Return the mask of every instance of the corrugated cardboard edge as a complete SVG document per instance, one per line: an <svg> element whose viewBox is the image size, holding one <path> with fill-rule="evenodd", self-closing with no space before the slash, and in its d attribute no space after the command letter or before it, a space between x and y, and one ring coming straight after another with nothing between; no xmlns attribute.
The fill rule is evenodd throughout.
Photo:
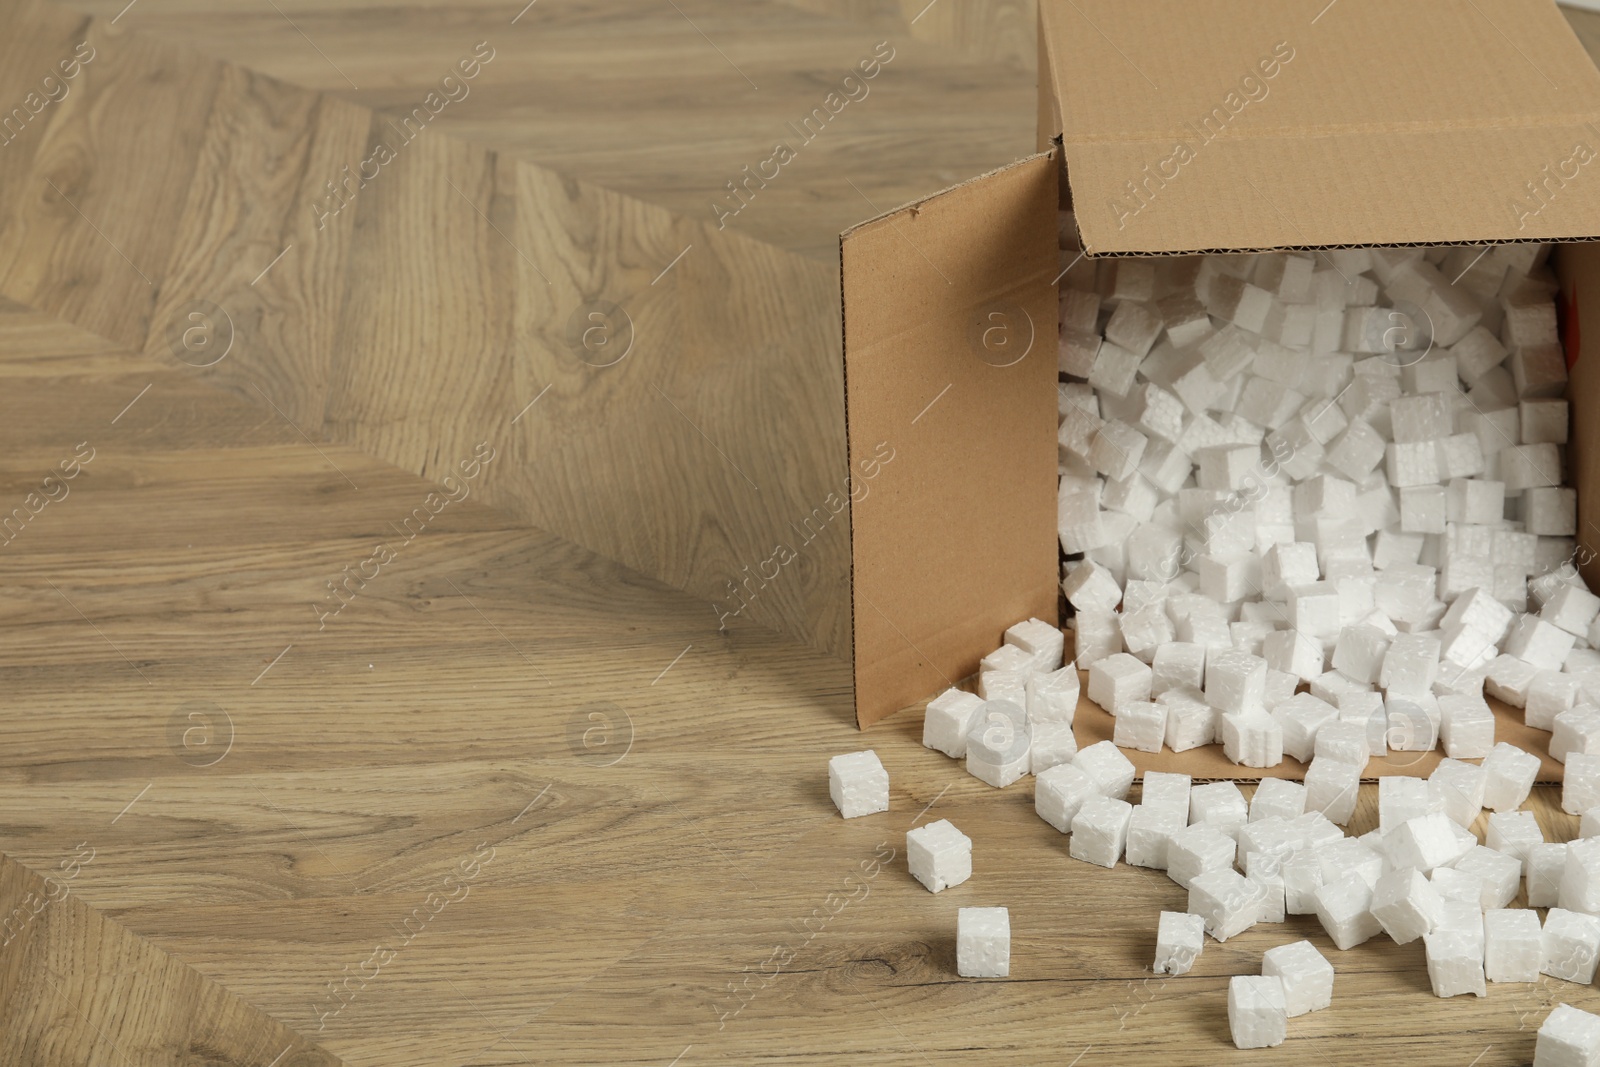
<svg viewBox="0 0 1600 1067"><path fill-rule="evenodd" d="M957 514L907 516L919 497L910 487L963 438L948 426L949 406L959 401L958 419L998 396L1020 412L1017 423L1040 422L1039 436L1023 435L1019 449L1053 485L1056 459L1053 438L1055 361L1056 155L1045 151L865 221L840 234L841 296L845 342L846 445L854 473L869 432L893 425L902 438L942 394L936 385L913 398L908 388L922 371L964 386L935 418L915 431L927 444L884 472L869 494L850 502L852 650L858 725L864 727L975 671L979 657L997 644L1006 625L1032 614L1056 622L1054 521L1020 522L1006 545L994 545L999 587L980 576L965 584L942 578L940 562L921 557L929 520L971 529L995 522L975 517L1010 512L986 507L987 495L1001 495L1009 470L992 468L976 479L971 464L934 467L947 495L958 490L969 509ZM984 362L962 334L965 316L1004 304L1026 311L1037 353L1030 348L1011 371ZM890 572L898 601L883 607L867 595L864 562L874 576ZM901 547L884 542L864 547L863 538L897 526L906 533L905 562L882 563ZM930 571L973 601L965 606L920 586ZM880 618L881 653L867 648L862 624L868 610ZM889 508L883 526L870 528L862 519L876 507ZM889 364L863 364L869 353L888 350ZM862 370L885 375L862 394ZM969 557L985 549L967 538L958 551ZM861 304L888 302L865 315ZM904 646L886 639L886 625ZM981 587L994 601L980 605Z"/></svg>

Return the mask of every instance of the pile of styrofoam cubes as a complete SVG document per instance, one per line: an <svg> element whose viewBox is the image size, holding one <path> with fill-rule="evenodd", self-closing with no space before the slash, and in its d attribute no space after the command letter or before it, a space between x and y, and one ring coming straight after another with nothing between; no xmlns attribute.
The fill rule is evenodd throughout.
<svg viewBox="0 0 1600 1067"><path fill-rule="evenodd" d="M1339 951L1384 933L1400 944L1420 940L1436 995L1485 994L1487 982L1592 981L1600 958L1600 608L1573 567L1576 495L1561 484L1567 435L1566 370L1542 245L1085 261L1069 266L1061 294L1059 530L1077 662L1064 662L1064 632L1036 618L1017 623L981 665L976 695L952 687L927 705L923 740L996 788L1033 774L1036 813L1064 835L1073 859L1160 869L1188 892L1187 911L1159 915L1155 970L1187 972L1209 935L1219 941L1292 914L1315 914ZM1261 975L1235 976L1228 991L1229 1024L1240 1048L1281 1043L1289 1018L1331 1003L1333 967L1308 941L1265 952ZM1583 817L1579 841L1547 843L1525 803L1541 765L1538 756L1497 739L1485 688L1549 734L1549 753L1566 764L1562 807ZM1194 784L1188 775L1148 772L1132 805L1134 768L1121 749L1180 752L1215 742L1235 764L1265 769L1290 756L1309 765L1303 782L1264 779L1249 798L1232 782ZM1379 828L1356 839L1344 835L1369 758L1442 746L1446 756L1430 776L1379 779ZM971 840L945 821L907 835L913 873L933 892L971 876ZM958 922L958 971L978 975L1007 974L1009 927L1000 908ZM835 799L846 816L887 809L887 774L872 753L853 753L830 764ZM1600 1019L1563 1007L1541 1029L1537 1063L1589 1062L1600 1055ZM1073 729L1083 668L1090 698L1114 716L1113 739L1079 749ZM852 783L870 780L871 804L851 799ZM1484 845L1467 827L1490 808ZM1527 908L1509 907L1525 884Z"/></svg>

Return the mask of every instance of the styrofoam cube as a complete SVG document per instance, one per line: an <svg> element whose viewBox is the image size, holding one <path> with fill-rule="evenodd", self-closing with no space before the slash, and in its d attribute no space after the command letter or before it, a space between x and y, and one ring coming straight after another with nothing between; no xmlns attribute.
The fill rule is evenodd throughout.
<svg viewBox="0 0 1600 1067"><path fill-rule="evenodd" d="M1015 624L1005 631L1004 640L1006 644L1020 648L1034 659L1034 671L1047 672L1057 670L1063 665L1064 635L1060 628L1035 617Z"/></svg>
<svg viewBox="0 0 1600 1067"><path fill-rule="evenodd" d="M1443 534L1446 528L1447 506L1446 492L1443 486L1435 485L1404 486L1400 491L1401 530L1405 532Z"/></svg>
<svg viewBox="0 0 1600 1067"><path fill-rule="evenodd" d="M1249 821L1253 823L1263 819L1274 818L1292 819L1304 814L1306 802L1306 787L1301 783L1285 779L1265 778L1260 781L1249 803Z"/></svg>
<svg viewBox="0 0 1600 1067"><path fill-rule="evenodd" d="M1484 947L1481 931L1477 938L1448 929L1424 935L1426 962L1431 986L1435 995L1444 998L1467 994L1481 997L1486 995L1484 964Z"/></svg>
<svg viewBox="0 0 1600 1067"><path fill-rule="evenodd" d="M1335 974L1332 964L1307 939L1267 950L1263 955L1262 967L1263 975L1280 979L1284 985L1287 1016L1292 1018L1331 1006Z"/></svg>
<svg viewBox="0 0 1600 1067"><path fill-rule="evenodd" d="M1486 894L1484 879L1477 873L1446 867L1434 869L1429 881L1446 902L1459 902L1468 904L1481 912L1483 899Z"/></svg>
<svg viewBox="0 0 1600 1067"><path fill-rule="evenodd" d="M1287 1006L1283 980L1274 976L1234 976L1229 979L1228 994L1228 1016L1231 1037L1236 1047L1242 1049L1273 1047L1283 1043L1287 1033Z"/></svg>
<svg viewBox="0 0 1600 1067"><path fill-rule="evenodd" d="M1512 655L1501 654L1489 663L1485 678L1485 691L1490 695L1514 707L1521 708L1525 706L1529 688L1540 669Z"/></svg>
<svg viewBox="0 0 1600 1067"><path fill-rule="evenodd" d="M1073 858L1108 868L1113 867L1123 853L1133 806L1124 801L1102 796L1093 796L1084 801L1073 819L1069 855Z"/></svg>
<svg viewBox="0 0 1600 1067"><path fill-rule="evenodd" d="M1522 870L1521 862L1514 857L1483 846L1476 846L1454 864L1457 872L1479 876L1483 883L1480 903L1485 911L1506 907L1516 895L1519 889Z"/></svg>
<svg viewBox="0 0 1600 1067"><path fill-rule="evenodd" d="M966 737L975 716L984 703L982 697L952 687L929 702L925 711L923 745L955 758L964 758L966 750Z"/></svg>
<svg viewBox="0 0 1600 1067"><path fill-rule="evenodd" d="M1481 813L1486 785L1485 773L1481 767L1451 758L1445 758L1427 778L1432 798L1454 822L1463 827L1471 825Z"/></svg>
<svg viewBox="0 0 1600 1067"><path fill-rule="evenodd" d="M1431 688L1437 676L1440 656L1440 643L1437 637L1424 633L1399 633L1391 640L1380 671L1379 684L1385 689L1388 696L1420 697L1431 694Z"/></svg>
<svg viewBox="0 0 1600 1067"><path fill-rule="evenodd" d="M1222 867L1195 875L1190 881L1187 910L1203 919L1206 932L1221 943L1255 925L1259 918L1260 891L1254 883L1230 867Z"/></svg>
<svg viewBox="0 0 1600 1067"><path fill-rule="evenodd" d="M1443 812L1437 812L1407 820L1384 836L1391 862L1397 867L1412 867L1427 874L1436 868L1454 863L1470 850L1471 844L1464 846L1455 832L1457 828Z"/></svg>
<svg viewBox="0 0 1600 1067"><path fill-rule="evenodd" d="M1151 693L1158 697L1169 689L1186 686L1198 689L1203 686L1205 672L1206 650L1203 646L1190 642L1173 641L1158 646L1151 665L1152 673Z"/></svg>
<svg viewBox="0 0 1600 1067"><path fill-rule="evenodd" d="M1493 713L1481 696L1454 695L1439 697L1441 717L1440 738L1447 754L1453 759L1479 759L1487 756L1493 747L1495 728Z"/></svg>
<svg viewBox="0 0 1600 1067"><path fill-rule="evenodd" d="M1187 889L1195 877L1205 872L1232 867L1235 859L1237 844L1230 834L1212 825L1198 822L1174 833L1168 842L1167 861L1167 874L1174 882Z"/></svg>
<svg viewBox="0 0 1600 1067"><path fill-rule="evenodd" d="M1541 1025L1536 1036L1533 1067L1600 1067L1600 1017L1562 1003L1556 1006Z"/></svg>
<svg viewBox="0 0 1600 1067"><path fill-rule="evenodd" d="M1571 754L1592 754L1600 751L1600 707L1588 703L1563 711L1555 716L1551 725L1552 730L1549 746L1549 753L1556 761L1565 763Z"/></svg>
<svg viewBox="0 0 1600 1067"><path fill-rule="evenodd" d="M1544 843L1543 835L1532 812L1524 811L1499 811L1488 816L1485 840L1487 847L1516 858L1526 874L1529 855L1535 846Z"/></svg>
<svg viewBox="0 0 1600 1067"><path fill-rule="evenodd" d="M1286 596L1290 626L1312 638L1332 638L1337 636L1341 628L1339 588L1326 581L1291 587Z"/></svg>
<svg viewBox="0 0 1600 1067"><path fill-rule="evenodd" d="M1315 545L1307 541L1273 545L1266 553L1262 563L1262 595L1272 599L1284 599L1291 587L1313 584L1321 577Z"/></svg>
<svg viewBox="0 0 1600 1067"><path fill-rule="evenodd" d="M1059 832L1070 833L1073 820L1084 802L1092 796L1101 795L1098 783L1082 768L1072 763L1050 767L1039 774L1035 781L1034 801L1036 813Z"/></svg>
<svg viewBox="0 0 1600 1067"><path fill-rule="evenodd" d="M1205 702L1202 691L1187 686L1168 690L1157 697L1158 702L1166 705L1168 710L1166 744L1173 752L1182 752L1211 743L1215 740L1214 731L1216 712Z"/></svg>
<svg viewBox="0 0 1600 1067"><path fill-rule="evenodd" d="M1070 762L1077 755L1078 747L1072 724L1063 722L1029 723L1029 773L1036 776L1053 767Z"/></svg>
<svg viewBox="0 0 1600 1067"><path fill-rule="evenodd" d="M1484 806L1494 811L1513 811L1527 799L1541 766L1539 758L1508 743L1502 742L1495 745L1481 765L1484 775Z"/></svg>
<svg viewBox="0 0 1600 1067"><path fill-rule="evenodd" d="M963 907L958 909L956 945L958 974L963 977L1007 977L1009 973L1010 951L1010 929L1008 908L1003 907Z"/></svg>
<svg viewBox="0 0 1600 1067"><path fill-rule="evenodd" d="M1548 911L1542 933L1542 972L1555 978L1587 985L1593 981L1597 962L1600 958L1600 917L1553 906Z"/></svg>
<svg viewBox="0 0 1600 1067"><path fill-rule="evenodd" d="M947 820L941 820L907 831L906 840L907 863L910 873L931 892L937 893L944 889L967 881L972 872L972 840Z"/></svg>
<svg viewBox="0 0 1600 1067"><path fill-rule="evenodd" d="M1317 732L1327 723L1337 721L1338 708L1308 693L1296 695L1277 707L1272 713L1283 726L1283 753L1303 762L1309 761L1313 754Z"/></svg>
<svg viewBox="0 0 1600 1067"><path fill-rule="evenodd" d="M967 734L966 769L973 776L996 788L1008 786L1029 772L1031 764L1031 736L1026 715L1021 703L1008 700L988 700L975 716Z"/></svg>
<svg viewBox="0 0 1600 1067"><path fill-rule="evenodd" d="M1587 754L1573 753L1566 758L1562 789L1562 809L1570 814L1579 814L1600 804L1600 754Z"/></svg>
<svg viewBox="0 0 1600 1067"><path fill-rule="evenodd" d="M1064 595L1078 611L1111 611L1122 601L1122 588L1108 569L1090 560L1083 560L1069 566L1067 577L1061 582Z"/></svg>
<svg viewBox="0 0 1600 1067"><path fill-rule="evenodd" d="M1025 705L1030 727L1050 723L1072 726L1080 693L1080 681L1077 669L1072 664L1048 673L1036 673L1029 677L1025 686Z"/></svg>
<svg viewBox="0 0 1600 1067"><path fill-rule="evenodd" d="M1230 833L1249 822L1248 804L1241 790L1232 781L1223 781L1192 786L1189 792L1189 822L1193 824L1206 823Z"/></svg>
<svg viewBox="0 0 1600 1067"><path fill-rule="evenodd" d="M1107 710L1116 713L1125 706L1136 701L1148 701L1151 695L1152 669L1130 653L1117 653L1097 662L1089 668L1088 697Z"/></svg>
<svg viewBox="0 0 1600 1067"><path fill-rule="evenodd" d="M1426 781L1408 776L1387 775L1378 779L1379 815L1379 829L1386 834L1414 818L1418 818L1439 810L1433 801Z"/></svg>
<svg viewBox="0 0 1600 1067"><path fill-rule="evenodd" d="M1172 835L1185 828L1184 818L1175 811L1141 805L1133 807L1129 820L1124 850L1126 861L1131 865L1160 870L1166 870L1168 849Z"/></svg>
<svg viewBox="0 0 1600 1067"><path fill-rule="evenodd" d="M1600 839L1586 838L1569 842L1559 888L1559 906L1565 909L1590 914L1600 914Z"/></svg>
<svg viewBox="0 0 1600 1067"><path fill-rule="evenodd" d="M1025 649L1010 643L1005 643L982 658L980 662L980 675L992 673L1026 673L1036 669L1035 657Z"/></svg>
<svg viewBox="0 0 1600 1067"><path fill-rule="evenodd" d="M1573 536L1576 532L1576 516L1577 500L1576 491L1568 488L1548 487L1535 487L1524 490L1522 497L1521 516L1527 532L1543 536Z"/></svg>
<svg viewBox="0 0 1600 1067"><path fill-rule="evenodd" d="M1307 809L1321 812L1331 821L1339 825L1345 825L1353 814L1357 800L1360 775L1366 764L1349 764L1319 757L1312 760L1307 769L1304 780L1307 792Z"/></svg>
<svg viewBox="0 0 1600 1067"><path fill-rule="evenodd" d="M1267 664L1262 658L1230 649L1214 650L1208 654L1205 684L1205 697L1211 706L1225 712L1262 711Z"/></svg>
<svg viewBox="0 0 1600 1067"><path fill-rule="evenodd" d="M1429 933L1443 918L1443 902L1434 886L1418 871L1412 868L1398 868L1381 876L1373 888L1371 912L1381 927L1397 944L1406 944Z"/></svg>
<svg viewBox="0 0 1600 1067"><path fill-rule="evenodd" d="M1184 825L1188 824L1192 781L1189 775L1180 773L1147 771L1141 781L1140 804L1151 809L1173 812L1181 817Z"/></svg>
<svg viewBox="0 0 1600 1067"><path fill-rule="evenodd" d="M1525 880L1527 901L1529 908L1548 908L1558 905L1560 884L1564 871L1568 847L1566 843L1546 843L1532 846L1527 856Z"/></svg>
<svg viewBox="0 0 1600 1067"><path fill-rule="evenodd" d="M1147 752L1161 752L1166 730L1167 709L1165 705L1148 701L1135 701L1123 705L1117 712L1114 725L1113 743L1119 747Z"/></svg>
<svg viewBox="0 0 1600 1067"><path fill-rule="evenodd" d="M1503 645L1506 654L1517 657L1539 669L1559 670L1566 656L1572 649L1575 639L1574 635L1534 615L1523 615L1513 623Z"/></svg>
<svg viewBox="0 0 1600 1067"><path fill-rule="evenodd" d="M1437 441L1391 443L1386 446L1386 473L1389 483L1398 488L1435 484L1440 481L1441 473Z"/></svg>
<svg viewBox="0 0 1600 1067"><path fill-rule="evenodd" d="M1284 883L1286 913L1291 914L1314 914L1316 910L1315 894L1323 884L1322 866L1318 857L1311 851L1303 849L1282 860L1280 870Z"/></svg>
<svg viewBox="0 0 1600 1067"><path fill-rule="evenodd" d="M1362 725L1366 730L1369 756L1384 756L1387 751L1388 720L1382 694L1373 691L1359 692L1339 693L1337 700L1341 722Z"/></svg>
<svg viewBox="0 0 1600 1067"><path fill-rule="evenodd" d="M1390 637L1375 626L1367 625L1344 626L1339 633L1333 656L1333 667L1355 681L1366 683L1378 682L1384 658L1390 645Z"/></svg>
<svg viewBox="0 0 1600 1067"><path fill-rule="evenodd" d="M1188 973L1203 950L1204 921L1200 916L1183 912L1161 911L1158 921L1157 941L1154 968L1155 973L1176 976Z"/></svg>
<svg viewBox="0 0 1600 1067"><path fill-rule="evenodd" d="M1486 979L1491 982L1538 982L1543 957L1541 924L1536 911L1521 909L1497 909L1487 912L1484 917L1485 942L1484 969Z"/></svg>
<svg viewBox="0 0 1600 1067"><path fill-rule="evenodd" d="M889 810L889 776L875 752L871 749L834 756L828 761L830 798L844 818L854 818Z"/></svg>
<svg viewBox="0 0 1600 1067"><path fill-rule="evenodd" d="M1575 584L1562 584L1540 609L1540 618L1577 637L1584 637L1600 612L1600 598Z"/></svg>
<svg viewBox="0 0 1600 1067"><path fill-rule="evenodd" d="M1222 734L1224 756L1236 764L1258 768L1272 767L1281 763L1283 756L1283 742L1282 727L1280 721L1264 711L1221 714L1217 721Z"/></svg>
<svg viewBox="0 0 1600 1067"><path fill-rule="evenodd" d="M1561 466L1558 446L1551 444L1528 444L1507 447L1498 452L1498 473L1508 492L1514 494L1533 487L1551 487L1560 485Z"/></svg>
<svg viewBox="0 0 1600 1067"><path fill-rule="evenodd" d="M1026 704L1026 686L1029 679L1035 673L1029 669L1017 670L985 670L980 673L977 689L980 697L986 702L995 702L1002 701L1013 704L1020 708Z"/></svg>
<svg viewBox="0 0 1600 1067"><path fill-rule="evenodd" d="M1356 875L1348 875L1334 882L1325 882L1315 893L1316 913L1325 930L1339 949L1347 950L1370 939L1380 931L1381 927L1372 913L1373 889L1366 881Z"/></svg>
<svg viewBox="0 0 1600 1067"><path fill-rule="evenodd" d="M1125 798L1132 784L1136 772L1134 766L1111 741L1102 741L1082 749L1074 759L1074 765L1082 769L1093 781L1098 792L1109 798L1120 800Z"/></svg>
<svg viewBox="0 0 1600 1067"><path fill-rule="evenodd" d="M1557 717L1572 709L1577 700L1582 680L1573 675L1554 670L1542 669L1535 672L1525 688L1524 709L1524 720L1528 726L1554 732Z"/></svg>

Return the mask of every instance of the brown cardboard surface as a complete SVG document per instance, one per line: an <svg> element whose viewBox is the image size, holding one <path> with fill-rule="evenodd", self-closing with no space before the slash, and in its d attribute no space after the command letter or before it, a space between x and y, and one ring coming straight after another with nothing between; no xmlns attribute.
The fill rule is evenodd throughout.
<svg viewBox="0 0 1600 1067"><path fill-rule="evenodd" d="M1057 165L1054 153L1041 153L856 227L841 236L847 431L853 475L886 449L894 455L850 505L855 692L858 723L865 726L975 672L980 657L999 643L1006 626L1030 616L1057 620L1056 455L1056 233Z"/></svg>
<svg viewBox="0 0 1600 1067"><path fill-rule="evenodd" d="M1066 0L1047 0L1041 6L1078 225L1090 254L1259 249L1354 244L1459 243L1600 236L1600 75L1550 0L1315 0L1287 5L1276 0ZM1545 183L1546 195L1535 199L1529 183ZM1573 161L1580 143L1592 158Z"/></svg>

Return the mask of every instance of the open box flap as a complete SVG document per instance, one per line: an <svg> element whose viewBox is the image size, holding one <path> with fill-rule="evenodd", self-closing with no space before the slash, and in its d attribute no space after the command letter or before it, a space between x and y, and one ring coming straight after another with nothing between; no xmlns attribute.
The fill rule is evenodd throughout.
<svg viewBox="0 0 1600 1067"><path fill-rule="evenodd" d="M1046 151L855 227L841 236L847 436L851 468L852 603L856 708L863 727L975 672L980 657L999 643L1006 627L1031 615L1056 622L1056 381L1057 159Z"/></svg>
<svg viewBox="0 0 1600 1067"><path fill-rule="evenodd" d="M1552 0L1305 0L1288 5L1277 0L1046 0L1040 9L1060 111L1067 170L1081 235L1090 254L1148 254L1376 244L1465 244L1600 236L1600 76Z"/></svg>

